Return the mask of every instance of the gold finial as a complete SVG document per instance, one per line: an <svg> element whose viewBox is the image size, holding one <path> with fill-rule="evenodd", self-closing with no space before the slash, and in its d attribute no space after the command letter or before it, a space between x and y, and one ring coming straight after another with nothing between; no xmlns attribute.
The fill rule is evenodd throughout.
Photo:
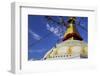
<svg viewBox="0 0 100 76"><path fill-rule="evenodd" d="M83 40L76 28L75 24L76 18L77 17L69 17L68 22L68 26L66 31L64 35L63 41L68 40L68 39L71 40Z"/></svg>

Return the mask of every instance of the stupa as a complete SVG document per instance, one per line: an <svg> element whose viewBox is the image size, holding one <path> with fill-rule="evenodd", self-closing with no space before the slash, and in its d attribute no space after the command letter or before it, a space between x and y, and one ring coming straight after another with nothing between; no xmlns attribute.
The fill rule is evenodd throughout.
<svg viewBox="0 0 100 76"><path fill-rule="evenodd" d="M87 58L88 56L88 48L87 43L84 42L82 37L80 35L76 28L75 22L76 18L77 17L69 17L68 21L68 25L66 25L67 27L67 29L65 33L61 43L57 44L56 43L56 47L54 47L46 53L44 57L43 56L43 60L50 59L48 60L57 59L63 59L78 58Z"/></svg>

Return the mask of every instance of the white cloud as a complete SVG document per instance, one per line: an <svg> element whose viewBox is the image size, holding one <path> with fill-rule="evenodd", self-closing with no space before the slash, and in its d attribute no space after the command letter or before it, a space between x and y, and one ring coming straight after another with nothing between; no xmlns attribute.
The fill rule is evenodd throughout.
<svg viewBox="0 0 100 76"><path fill-rule="evenodd" d="M54 26L53 28L52 26L50 29L51 32L54 32L55 30Z"/></svg>
<svg viewBox="0 0 100 76"><path fill-rule="evenodd" d="M50 24L49 26L48 22L46 26L49 31L50 29Z"/></svg>
<svg viewBox="0 0 100 76"><path fill-rule="evenodd" d="M31 30L29 28L29 33L31 34L34 39L39 40L42 38L37 34Z"/></svg>
<svg viewBox="0 0 100 76"><path fill-rule="evenodd" d="M57 36L61 38L63 38L63 34L61 32L61 28L59 26L55 27L51 26L47 23L46 28L47 26L47 30L51 31L53 33Z"/></svg>
<svg viewBox="0 0 100 76"><path fill-rule="evenodd" d="M54 31L55 34L59 33L59 32L58 28L55 28Z"/></svg>

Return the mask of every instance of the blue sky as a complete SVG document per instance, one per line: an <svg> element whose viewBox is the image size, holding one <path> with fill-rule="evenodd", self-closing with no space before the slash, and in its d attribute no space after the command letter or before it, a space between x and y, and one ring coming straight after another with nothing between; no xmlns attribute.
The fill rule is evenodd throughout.
<svg viewBox="0 0 100 76"><path fill-rule="evenodd" d="M46 18L44 16L34 15L28 15L28 60L40 60L46 53L47 52L59 41L60 41L66 29L64 26L59 25L55 23L48 23ZM79 32L81 36L85 42L88 42L88 37L87 32L80 27L78 26L76 26L78 31L79 31ZM83 21L81 17L77 17L77 20L76 25L78 25L77 21L78 23L81 19L81 24L80 22L81 26L82 26L87 29L88 29L88 18L86 17L84 17ZM57 21L59 20L58 16L54 16L51 18L53 18ZM64 18L66 21L67 17L67 16L65 16ZM63 32L59 32L60 30L62 31L63 29Z"/></svg>

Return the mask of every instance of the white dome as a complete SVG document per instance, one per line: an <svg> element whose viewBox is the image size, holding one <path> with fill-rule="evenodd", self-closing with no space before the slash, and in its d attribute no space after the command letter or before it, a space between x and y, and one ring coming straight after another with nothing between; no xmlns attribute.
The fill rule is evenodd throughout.
<svg viewBox="0 0 100 76"><path fill-rule="evenodd" d="M69 58L80 57L81 54L81 57L87 57L87 44L82 41L76 40L69 40L65 41L55 46L57 46L55 49L54 46L51 50L47 52L43 59L65 59Z"/></svg>

